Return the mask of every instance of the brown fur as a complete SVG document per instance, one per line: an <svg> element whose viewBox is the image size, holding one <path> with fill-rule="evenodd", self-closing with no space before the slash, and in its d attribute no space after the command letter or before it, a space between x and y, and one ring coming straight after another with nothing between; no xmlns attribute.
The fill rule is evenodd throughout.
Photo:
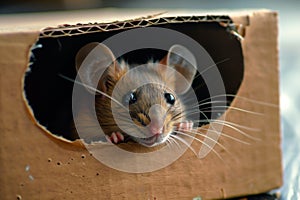
<svg viewBox="0 0 300 200"><path fill-rule="evenodd" d="M125 62L117 63L110 49L102 44L90 43L82 48L79 52L76 58L76 66L78 70L89 51L96 52L102 59L97 60L97 56L94 61L88 58L87 71L81 72L80 76L85 85L97 85L97 89L106 94L97 94L95 97L95 107L98 121L105 134L109 136L114 132L118 131L131 136L132 140L134 137L130 134L137 131L140 135L135 139L149 137L144 131L149 129L143 129L151 123L149 112L150 108L154 105L160 105L160 108L164 110L163 114L157 114L162 116L156 116L158 120L163 119L163 134L158 136L163 140L169 133L173 132L174 126L184 120L182 114L184 109L182 104L175 91L182 92L189 88L196 70L191 65L187 66L180 66L179 62L177 66L178 57L174 56L174 53L170 53L159 63L150 62L145 65L132 68L128 66ZM112 110L112 106L116 106L116 112L119 118L124 118L120 121L125 124L126 130L121 130L116 123ZM102 70L108 64L110 64L103 74L99 82L95 84L94 82L95 78L94 73L98 70ZM137 97L137 102L126 105L127 95L133 92ZM172 105L166 102L165 93L171 93L175 98L175 103ZM83 127L85 122L80 122L83 120L90 121L83 113L79 122ZM184 77L188 79L188 84L182 86L180 76ZM186 52L184 47L174 45L169 49L184 49L181 51ZM172 62L173 67L169 67L167 62ZM178 73L184 73L179 76Z"/></svg>
<svg viewBox="0 0 300 200"><path fill-rule="evenodd" d="M164 125L164 129L166 133L170 132L175 124L179 122L178 118L176 121L172 121L172 117L182 111L182 106L179 99L174 92L169 89L174 81L172 78L165 77L163 72L160 68L161 66L157 64L150 63L146 70L142 73L138 74L132 73L134 74L124 77L124 76L128 70L129 66L122 66L122 70L120 70L116 73L112 72L113 67L108 69L107 76L107 94L111 97L117 83L121 78L125 78L124 82L130 85L134 82L139 82L139 80L151 80L158 84L149 84L139 87L136 91L138 98L137 103L129 106L130 113L135 113L131 115L131 116L134 123L139 126L148 125L150 121L149 117L146 116L151 106L156 104L160 105L167 110L169 109ZM113 132L119 131L123 132L117 125L114 119L111 108L111 99L97 95L95 103L96 111L99 122L105 134L109 135ZM175 104L171 109L166 102L164 96L164 91L172 93L176 98ZM119 89L121 94L125 94L130 91L126 91L127 87L126 85L123 85L117 89ZM121 108L120 108L119 113L128 112ZM164 87L160 84L170 82Z"/></svg>

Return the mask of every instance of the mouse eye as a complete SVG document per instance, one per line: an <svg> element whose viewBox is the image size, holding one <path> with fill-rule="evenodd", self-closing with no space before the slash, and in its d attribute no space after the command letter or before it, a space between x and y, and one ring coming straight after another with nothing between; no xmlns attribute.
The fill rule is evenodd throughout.
<svg viewBox="0 0 300 200"><path fill-rule="evenodd" d="M132 104L136 102L137 101L137 97L135 92L133 92L129 94L129 104Z"/></svg>
<svg viewBox="0 0 300 200"><path fill-rule="evenodd" d="M134 92L132 91L130 92L129 92L123 97L123 101L124 105L128 105L129 103L129 105L134 104L137 100L137 95L135 91Z"/></svg>
<svg viewBox="0 0 300 200"><path fill-rule="evenodd" d="M165 93L164 96L166 100L167 103L173 105L174 105L175 101L175 97L170 93Z"/></svg>

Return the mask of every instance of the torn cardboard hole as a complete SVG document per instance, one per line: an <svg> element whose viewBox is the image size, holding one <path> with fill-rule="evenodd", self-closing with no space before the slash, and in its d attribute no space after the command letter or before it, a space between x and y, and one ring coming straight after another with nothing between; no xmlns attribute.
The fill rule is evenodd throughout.
<svg viewBox="0 0 300 200"><path fill-rule="evenodd" d="M60 136L68 140L76 140L75 136L71 134L72 114L72 93L73 83L67 81L59 76L60 74L75 79L76 75L75 64L75 56L79 49L86 44L92 42L100 42L116 34L129 29L149 26L166 28L178 31L196 40L200 45L204 47L216 64L219 71L222 77L227 94L231 94L227 98L228 107L233 99L232 95L236 95L243 78L244 67L243 62L243 54L239 38L232 33L232 22L230 18L225 16L205 16L203 17L177 17L173 18L143 19L107 24L90 24L84 25L80 24L75 26L65 25L58 28L50 28L43 30L38 41L32 48L29 68L25 74L24 83L24 91L26 98L26 105L30 107L32 111L37 124L43 127L55 135ZM122 58L129 63L141 64L146 63L149 59L158 60L162 59L166 54L166 52L158 49L140 49L123 55ZM199 74L193 83L193 88L197 95L199 101L206 99L210 102L210 95L203 79ZM206 104L200 106L200 110L210 110L210 104ZM208 118L212 118L211 114L206 112ZM224 24L230 24L230 26L224 26Z"/></svg>

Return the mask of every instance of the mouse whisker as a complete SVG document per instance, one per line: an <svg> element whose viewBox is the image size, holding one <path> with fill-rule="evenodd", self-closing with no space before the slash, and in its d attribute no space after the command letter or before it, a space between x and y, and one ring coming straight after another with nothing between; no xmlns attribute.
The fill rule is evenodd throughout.
<svg viewBox="0 0 300 200"><path fill-rule="evenodd" d="M110 99L116 103L121 107L127 111L129 110L122 104L117 100L104 92L101 91L93 87L86 84L70 78L61 74L59 74L59 76L65 79L74 83L85 87L93 91L106 97Z"/></svg>
<svg viewBox="0 0 300 200"><path fill-rule="evenodd" d="M212 130L208 128L201 127L197 130L201 129L200 130L208 131L208 130L216 133L220 135L221 136L223 136L233 140L237 142L239 142L246 145L250 145L250 143L244 141L229 135L224 132L225 131L220 132L216 130Z"/></svg>
<svg viewBox="0 0 300 200"><path fill-rule="evenodd" d="M186 131L185 132L185 133L189 133L201 136L208 139L218 145L228 153L231 154L225 146L220 143L216 140L210 137L203 133L199 132L196 131L198 130L188 130ZM217 132L219 133L217 134L223 134L221 133Z"/></svg>
<svg viewBox="0 0 300 200"><path fill-rule="evenodd" d="M255 132L259 132L262 130L255 128L246 126L231 122L224 120L220 120L214 119L216 120L208 120L208 122L213 123L224 125L230 127L228 126L232 126L236 128L238 128L236 127L243 129ZM207 122L207 120L193 120L193 122Z"/></svg>
<svg viewBox="0 0 300 200"><path fill-rule="evenodd" d="M172 144L176 144L174 145L178 148L176 149L181 149L181 148L180 144L173 138L171 137L167 138L174 143Z"/></svg>
<svg viewBox="0 0 300 200"><path fill-rule="evenodd" d="M190 112L190 113L185 112L181 112L179 115L171 117L173 118L171 119L175 121L182 118L186 118L186 117L191 115L192 114L196 114L200 113L203 114L206 119L209 120L209 119L206 114L199 110L199 111L194 113Z"/></svg>
<svg viewBox="0 0 300 200"><path fill-rule="evenodd" d="M198 111L182 112L177 114L172 117L173 120L177 120L183 118L187 118L187 117L192 115L201 113L201 114L205 115L206 119L208 119L206 114L199 110Z"/></svg>
<svg viewBox="0 0 300 200"><path fill-rule="evenodd" d="M181 118L185 115L184 114L183 112L179 112L177 113L172 116L172 120L176 120Z"/></svg>
<svg viewBox="0 0 300 200"><path fill-rule="evenodd" d="M125 132L125 133L132 138L138 138L136 139L142 138L146 138L144 133L143 130L138 127L139 126L133 127L132 124L128 124L128 126L123 128L127 129L123 131ZM134 132L134 136L133 134Z"/></svg>
<svg viewBox="0 0 300 200"><path fill-rule="evenodd" d="M217 143L218 145L219 143L217 141L211 138L205 134L200 132L196 132L198 131L194 129L190 130L185 130L184 133L189 133L201 136L206 138L212 141ZM225 149L224 145L223 147L222 146L222 144L220 144L220 145L223 149L224 146L224 149ZM179 131L177 130L173 131L176 133ZM176 128L176 126L173 127ZM209 130L208 128L207 130Z"/></svg>
<svg viewBox="0 0 300 200"><path fill-rule="evenodd" d="M214 112L219 112L224 111L224 109L216 110L213 108L230 108L230 109L239 111L247 113L256 115L260 115L262 116L265 114L258 112L256 112L244 109L238 107L230 106L210 106L212 107L207 107L203 109L201 109L203 113L204 112L211 112L211 110L212 108Z"/></svg>
<svg viewBox="0 0 300 200"><path fill-rule="evenodd" d="M126 112L121 112L123 111L119 112L118 111L117 116L113 116L115 120L122 121L129 123L131 123L132 125L133 121L132 118L128 118L130 119L127 118L131 116ZM102 117L104 116L99 116Z"/></svg>
<svg viewBox="0 0 300 200"><path fill-rule="evenodd" d="M206 114L201 111L200 110L201 115L202 113L203 115L206 119L207 123L209 120L209 119ZM216 133L220 133L214 128L216 127L212 126L211 127ZM193 122L196 123L198 122Z"/></svg>
<svg viewBox="0 0 300 200"><path fill-rule="evenodd" d="M219 61L209 66L205 67L205 69L201 71L198 75L195 76L195 78L197 78L201 75L205 73L207 71L214 67L217 67L217 65L225 62L229 60L230 60L230 58L226 58L224 59Z"/></svg>
<svg viewBox="0 0 300 200"><path fill-rule="evenodd" d="M202 82L198 84L197 87L193 87L192 90L195 91L196 91L206 86L206 83L204 82ZM200 75L199 73L198 75ZM197 75L197 77L198 77L198 76Z"/></svg>
<svg viewBox="0 0 300 200"><path fill-rule="evenodd" d="M249 130L250 128L250 131L260 131L260 130L248 127L247 127L233 123L225 121L219 120L215 121L212 121L211 124L214 123L218 124L223 125L236 131L242 135L248 138L253 140L260 141L260 139L256 137L254 137L241 130L238 128L237 127L241 126L243 128ZM234 124L236 125L231 125Z"/></svg>
<svg viewBox="0 0 300 200"><path fill-rule="evenodd" d="M218 62L214 63L214 64L207 67L202 71L196 75L195 75L194 79L196 79L203 75L204 73L214 67L217 67L217 65L227 61L231 59L230 58L226 58ZM195 91L207 85L205 84L207 83L201 83L203 84L198 84L198 86L192 89Z"/></svg>
<svg viewBox="0 0 300 200"><path fill-rule="evenodd" d="M192 105L187 108L195 108L206 105L220 103L225 104L226 102L226 105L228 101L219 101L215 100L217 101L209 101L205 102L198 104L200 103Z"/></svg>
<svg viewBox="0 0 300 200"><path fill-rule="evenodd" d="M233 94L221 94L219 95L211 96L202 100L201 100L198 102L199 104L203 102L205 102L211 99L214 99L222 97L228 97L235 98L247 101L251 103L253 103L267 106L276 108L280 107L278 105L262 101L254 100L246 97L240 96Z"/></svg>
<svg viewBox="0 0 300 200"><path fill-rule="evenodd" d="M131 124L133 124L133 120L131 119L132 118L128 119L128 115L124 115L126 116L119 116L115 118L114 119L114 120L118 120L118 122L121 121Z"/></svg>
<svg viewBox="0 0 300 200"><path fill-rule="evenodd" d="M238 95L232 95L232 96L229 94L221 94L219 95L211 96L204 99L198 101L198 104L200 104L204 102L220 101L221 101L222 103L227 102L229 101L225 98L228 97L235 97ZM213 100L216 99L218 100ZM231 102L230 100L229 102Z"/></svg>
<svg viewBox="0 0 300 200"><path fill-rule="evenodd" d="M261 139L252 136L239 129L240 128L241 128L251 131L259 132L261 130L250 127L245 126L231 122L223 120L211 120L207 119L205 120L193 120L194 123L200 122L209 123L211 124L214 123L218 124L223 125L230 128L251 139L259 141ZM214 127L215 126L211 126L213 130L214 129L216 131ZM240 127L238 128L236 127Z"/></svg>
<svg viewBox="0 0 300 200"><path fill-rule="evenodd" d="M167 137L166 144L168 146L169 150L172 150L173 141L172 141L170 137L168 139Z"/></svg>
<svg viewBox="0 0 300 200"><path fill-rule="evenodd" d="M194 148L189 145L185 140L180 137L176 135L171 134L170 137L171 137L175 139L176 139L181 142L185 145L194 153L196 157L199 157L195 150L194 149Z"/></svg>
<svg viewBox="0 0 300 200"><path fill-rule="evenodd" d="M250 127L245 126L231 122L221 120L217 120L209 119L207 118L206 113L205 115L206 110L198 111L201 113L205 116L206 116L206 120L193 120L193 122L197 123L195 122L211 123L213 122L224 125L233 129L245 136L252 139L256 140L260 140L258 138L250 136L251 135L247 134L239 129L237 127L248 130L253 131L259 131L261 130ZM247 113L259 115L263 115L264 114L260 113L249 111L242 109L234 107L232 107L232 109ZM185 118L186 117L190 115L196 113L194 112L186 112L185 114ZM208 111L207 111L208 113L212 113ZM224 135L225 137L228 135ZM213 111L216 112L218 111ZM214 130L213 126L212 127Z"/></svg>
<svg viewBox="0 0 300 200"><path fill-rule="evenodd" d="M187 137L193 138L195 140L199 142L207 147L212 151L222 160L223 160L219 153L212 147L203 141L193 136L183 132L179 131L174 131L175 133L183 135Z"/></svg>
<svg viewBox="0 0 300 200"><path fill-rule="evenodd" d="M186 116L185 117L195 114L202 113L202 111L200 110L192 110L184 112L183 113L182 117Z"/></svg>

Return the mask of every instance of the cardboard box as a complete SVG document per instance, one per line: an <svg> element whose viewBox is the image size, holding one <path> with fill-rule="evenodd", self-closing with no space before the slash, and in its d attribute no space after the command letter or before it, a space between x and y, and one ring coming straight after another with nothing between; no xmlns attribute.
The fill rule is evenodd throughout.
<svg viewBox="0 0 300 200"><path fill-rule="evenodd" d="M6 16L0 18L2 26L0 34L1 69L0 122L0 168L1 172L0 185L0 199L167 199L191 199L198 196L204 199L220 199L262 193L281 186L282 180L279 107L277 25L277 12L264 10L214 13L169 12L156 15L158 11L128 11L111 9L94 11ZM63 131L64 119L70 117L70 111L64 109L65 101L69 106L72 89L68 84L60 86L63 81L56 77L57 72L64 72L68 75L74 75L70 70L76 51L85 44L96 40L100 42L114 33L139 27L163 27L181 32L196 40L201 41L201 45L208 49L215 62L226 61L216 64L224 80L226 92L235 95L230 106L222 116L226 116L226 121L234 123L223 127L223 135L217 140L221 145L215 145L213 150L202 159L197 158L190 149L174 162L161 169L150 172L138 173L128 173L111 168L100 162L86 149L81 141L72 142L53 136L52 132L63 135L68 133ZM202 146L195 140L191 146L198 150ZM54 111L62 109L61 115L55 115ZM56 26L67 23L74 24L78 23L82 24ZM132 144L122 144L127 148ZM83 24L95 21L100 23ZM29 108L27 99L33 109ZM202 127L209 128L209 124ZM68 97L64 98L64 92ZM56 123L60 124L53 128ZM45 28L51 26L55 28Z"/></svg>

